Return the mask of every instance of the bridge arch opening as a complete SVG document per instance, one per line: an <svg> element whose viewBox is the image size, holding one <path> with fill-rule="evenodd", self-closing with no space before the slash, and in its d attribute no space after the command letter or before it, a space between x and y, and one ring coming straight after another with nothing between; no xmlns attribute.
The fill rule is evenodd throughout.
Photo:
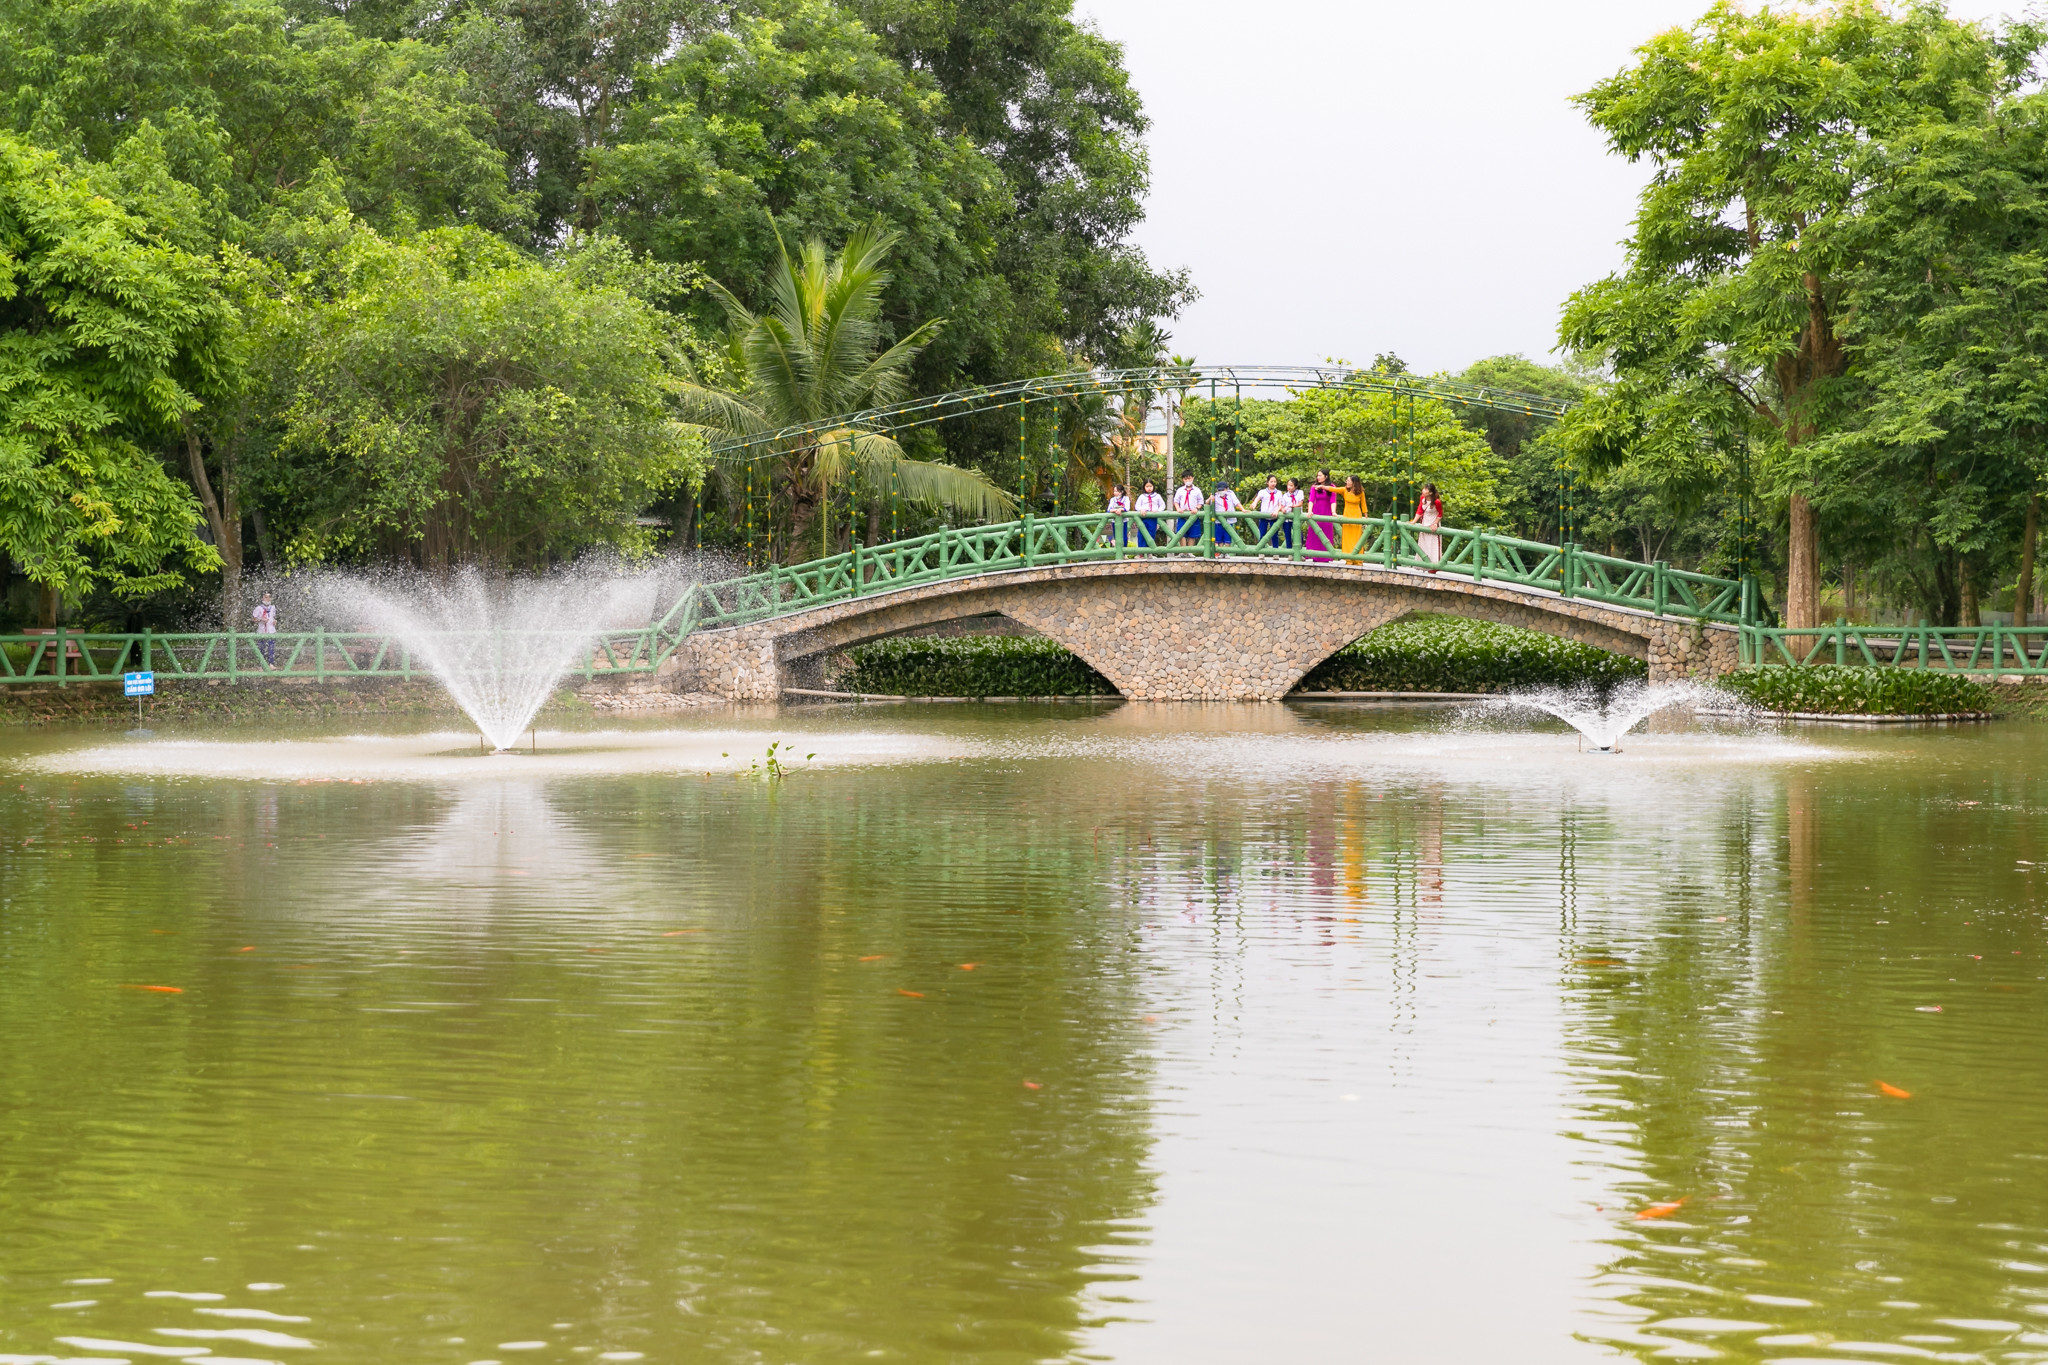
<svg viewBox="0 0 2048 1365"><path fill-rule="evenodd" d="M1467 617L1554 634L1646 661L1655 679L1661 657L1674 658L1673 638L1705 628L1641 612L1454 576L1354 565L1187 557L1009 570L935 582L837 602L696 638L707 689L768 700L825 654L939 624L999 616L1066 646L1134 700L1277 700L1295 689L1303 675L1343 647L1392 621L1421 613ZM1723 652L1733 658L1732 630L1712 628L1730 637Z"/></svg>

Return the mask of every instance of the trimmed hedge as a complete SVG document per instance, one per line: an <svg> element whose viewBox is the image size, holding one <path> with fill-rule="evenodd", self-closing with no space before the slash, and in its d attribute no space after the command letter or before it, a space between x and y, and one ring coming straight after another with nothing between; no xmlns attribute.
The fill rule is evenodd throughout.
<svg viewBox="0 0 2048 1365"><path fill-rule="evenodd" d="M1721 685L1764 711L1821 714L1875 715L1956 714L1991 710L1994 698L1988 685L1973 676L1945 671L1823 664L1815 665L1769 665L1723 677Z"/></svg>
<svg viewBox="0 0 2048 1365"><path fill-rule="evenodd" d="M1647 675L1646 662L1540 632L1456 617L1420 616L1385 625L1332 655L1302 679L1301 691L1503 692L1522 687L1590 685L1601 689Z"/></svg>
<svg viewBox="0 0 2048 1365"><path fill-rule="evenodd" d="M904 696L1115 696L1118 690L1100 673L1054 640L1036 637L968 636L947 638L918 637L881 641L850 650L855 667L837 678L836 687L841 691Z"/></svg>

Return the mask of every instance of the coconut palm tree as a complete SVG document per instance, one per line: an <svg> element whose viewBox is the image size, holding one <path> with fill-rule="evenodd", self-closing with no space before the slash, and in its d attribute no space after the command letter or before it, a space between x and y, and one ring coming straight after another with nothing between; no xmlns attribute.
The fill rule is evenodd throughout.
<svg viewBox="0 0 2048 1365"><path fill-rule="evenodd" d="M836 257L829 258L822 240L810 239L793 258L777 235L779 259L768 277L769 308L757 315L727 288L713 284L729 318L718 383L699 377L681 388L683 417L718 437L758 438L800 427L799 433L743 447L728 457L729 475L751 460L767 467L774 498L788 516L787 558L796 558L810 543L814 524L821 555L826 552L827 500L836 488L848 487L872 500L893 492L909 500L989 519L1011 514L1015 499L973 470L907 458L895 440L874 426L830 424L836 416L899 401L906 395L908 367L944 322L932 319L885 349L878 317L890 276L882 264L898 236L878 222L854 231Z"/></svg>

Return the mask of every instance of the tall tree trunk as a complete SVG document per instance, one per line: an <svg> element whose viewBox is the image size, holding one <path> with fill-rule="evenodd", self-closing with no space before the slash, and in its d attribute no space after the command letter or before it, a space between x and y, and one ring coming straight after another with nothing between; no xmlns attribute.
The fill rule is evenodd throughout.
<svg viewBox="0 0 2048 1365"><path fill-rule="evenodd" d="M1841 567L1842 599L1842 620L1845 625L1854 624L1856 571L1853 566L1845 564Z"/></svg>
<svg viewBox="0 0 2048 1365"><path fill-rule="evenodd" d="M1788 570L1786 592L1786 625L1790 628L1811 628L1819 625L1819 573L1815 519L1810 502L1804 495L1794 493L1790 498L1790 523L1788 537Z"/></svg>
<svg viewBox="0 0 2048 1365"><path fill-rule="evenodd" d="M60 592L53 586L39 586L38 625L45 629L53 629L57 624L60 602Z"/></svg>
<svg viewBox="0 0 2048 1365"><path fill-rule="evenodd" d="M698 530L701 504L698 495L686 493L682 517L682 522L677 538L681 549L687 552L697 549Z"/></svg>
<svg viewBox="0 0 2048 1365"><path fill-rule="evenodd" d="M867 521L863 541L865 547L872 547L880 542L882 513L883 509L881 500L877 499L869 503Z"/></svg>
<svg viewBox="0 0 2048 1365"><path fill-rule="evenodd" d="M2037 492L2030 495L2025 524L2018 580L2016 585L2013 621L2014 626L2028 626L2031 612L2033 583L2038 532L2040 497Z"/></svg>
<svg viewBox="0 0 2048 1365"><path fill-rule="evenodd" d="M1979 598L1975 568L1966 556L1959 563L1960 597L1960 618L1958 624L1965 626L1981 626Z"/></svg>
<svg viewBox="0 0 2048 1365"><path fill-rule="evenodd" d="M1943 552L1937 547L1935 553L1932 593L1927 605L1930 624L1945 626L1958 624L1960 595L1957 559Z"/></svg>
<svg viewBox="0 0 2048 1365"><path fill-rule="evenodd" d="M184 428L189 472L222 562L222 628L232 631L241 628L243 551L242 522L234 464L231 455L222 452L222 477L218 497L205 465L203 443L196 429L188 422Z"/></svg>

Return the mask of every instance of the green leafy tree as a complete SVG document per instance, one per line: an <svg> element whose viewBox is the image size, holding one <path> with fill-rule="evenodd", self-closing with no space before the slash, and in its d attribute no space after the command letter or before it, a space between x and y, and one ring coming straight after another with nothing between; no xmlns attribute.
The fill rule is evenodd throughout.
<svg viewBox="0 0 2048 1365"><path fill-rule="evenodd" d="M1459 526L1488 527L1500 525L1506 462L1445 403L1424 397L1332 389L1307 390L1285 406L1293 410L1287 424L1275 423L1253 467L1247 467L1247 484L1262 483L1268 474L1298 479L1305 488L1318 469L1328 467L1339 481L1352 474L1359 476L1375 514L1411 514L1421 483L1434 482L1446 505L1446 519Z"/></svg>
<svg viewBox="0 0 2048 1365"><path fill-rule="evenodd" d="M1859 264L1851 283L1845 333L1858 358L1850 393L1854 405L1841 430L1816 443L1816 457L1828 474L1828 509L1880 592L1917 605L1932 621L1975 624L1992 577L2019 556L2017 616L2028 614L2044 435L2048 436L2048 205L2048 99L2035 95L2011 101L1986 118L1924 124L1881 148L1875 192L1855 226Z"/></svg>
<svg viewBox="0 0 2048 1365"><path fill-rule="evenodd" d="M781 249L778 232L839 242L871 218L882 218L899 237L877 316L901 334L918 318L944 316L955 320L935 342L947 373L957 372L971 350L988 352L1007 312L1000 278L980 264L993 253L992 225L1012 209L1001 174L968 140L943 127L944 99L928 79L891 59L874 36L829 0L774 0L760 13L744 12L681 47L644 80L616 144L591 150L591 187L608 228L663 260L710 262L749 307L769 304Z"/></svg>
<svg viewBox="0 0 2048 1365"><path fill-rule="evenodd" d="M1717 3L1696 25L1663 33L1639 49L1636 64L1592 88L1579 102L1616 152L1654 167L1639 203L1625 271L1574 295L1560 329L1566 344L1613 368L1615 384L1575 412L1564 431L1573 453L1594 468L1632 460L1672 478L1707 478L1727 451L1752 437L1788 502L1786 620L1795 627L1818 623L1818 537L1813 498L1824 473L1812 462L1812 438L1831 429L1829 403L1852 358L1841 333L1849 277L1855 266L1853 224L1871 187L1874 152L1885 140L1929 120L1976 120L2023 78L2041 35L2025 24L1997 33L1952 20L1932 2L1888 8L1867 0L1845 0L1824 10L1745 10Z"/></svg>
<svg viewBox="0 0 2048 1365"><path fill-rule="evenodd" d="M614 241L580 241L558 257L538 262L479 229L438 229L400 243L341 217L328 225L325 250L305 252L314 265L288 279L272 311L265 363L277 387L277 441L253 470L296 560L408 556L430 568L475 559L506 568L531 567L599 546L636 554L651 548L651 534L634 516L663 493L703 476L703 443L672 415L692 339L677 319L649 301L690 287L686 273L643 266Z"/></svg>
<svg viewBox="0 0 2048 1365"><path fill-rule="evenodd" d="M54 155L0 133L0 548L45 592L44 620L53 624L59 597L105 588L130 597L179 584L180 568L205 569L218 562L212 550L194 534L200 515L190 492L168 473L153 451L199 403L188 381L212 368L233 314L220 302L212 264L163 241Z"/></svg>
<svg viewBox="0 0 2048 1365"><path fill-rule="evenodd" d="M758 437L904 398L910 364L943 320L930 320L886 348L878 316L889 278L883 264L897 238L877 223L854 230L837 256L829 257L822 241L813 238L793 257L781 247L767 287L772 306L757 315L731 290L717 288L729 314L729 331L716 382L690 384L682 392L682 411L709 431L730 437ZM973 516L994 517L1013 510L1014 499L976 472L941 463L908 459L892 436L868 428L829 427L737 453L734 462L764 460L787 534L782 548L793 559L803 554L815 525L821 555L827 547L827 499L841 487L870 502L893 493L915 502L945 506Z"/></svg>
<svg viewBox="0 0 2048 1365"><path fill-rule="evenodd" d="M713 25L717 6L708 0L465 0L424 8L410 0L315 0L321 12L342 16L359 32L395 39L410 31L435 43L491 114L490 138L503 154L514 191L533 208L530 242L536 246L557 240L568 230L594 232L605 226L592 185L592 155L617 145L647 81L675 49Z"/></svg>
<svg viewBox="0 0 2048 1365"><path fill-rule="evenodd" d="M1463 421L1484 434L1491 448L1505 463L1502 488L1503 516L1512 530L1525 538L1554 542L1580 535L1584 518L1574 515L1593 493L1571 465L1553 420L1514 412L1473 408L1458 410ZM1456 377L1466 382L1579 403L1598 387L1590 376L1514 354L1478 360Z"/></svg>
<svg viewBox="0 0 2048 1365"><path fill-rule="evenodd" d="M108 161L128 138L153 128L176 178L203 191L220 235L233 236L324 167L333 170L354 213L385 230L467 223L513 230L527 217L528 206L508 189L504 154L489 141L491 118L464 75L430 45L365 37L336 18L296 19L272 0L0 0L0 120L38 143L75 157Z"/></svg>
<svg viewBox="0 0 2048 1365"><path fill-rule="evenodd" d="M1127 366L1149 363L1123 350L1139 324L1174 315L1196 296L1185 271L1156 269L1129 240L1141 218L1151 170L1143 139L1149 124L1123 63L1122 47L1075 19L1073 0L850 0L850 5L904 66L929 74L945 97L944 119L1000 168L1012 208L995 226L996 259L1010 310L1007 350L996 359L1007 375L1044 369L1039 335L1104 362Z"/></svg>

